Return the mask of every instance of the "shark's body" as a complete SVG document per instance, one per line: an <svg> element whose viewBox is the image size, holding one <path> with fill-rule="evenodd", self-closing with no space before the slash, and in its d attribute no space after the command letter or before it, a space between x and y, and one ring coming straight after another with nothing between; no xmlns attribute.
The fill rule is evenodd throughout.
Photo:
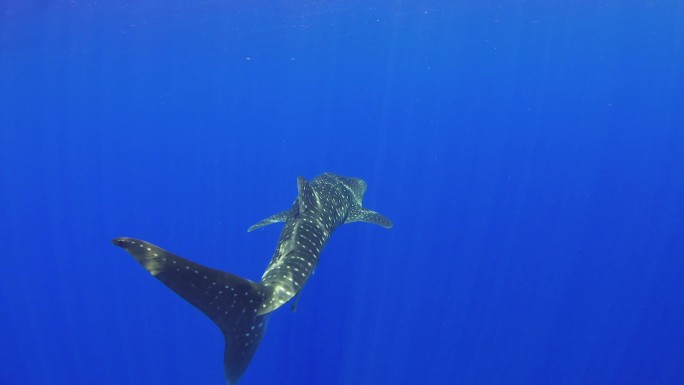
<svg viewBox="0 0 684 385"><path fill-rule="evenodd" d="M315 268L322 250L334 230L342 224L358 221L369 222L388 228L392 226L392 222L380 214L362 207L362 200L367 184L361 179L338 176L330 173L325 173L308 182L302 177L298 178L298 196L290 209L276 214L250 227L249 231L277 222L285 222L274 254L260 282L256 283L221 271L208 268L177 256L147 242L130 238L118 238L113 240L114 244L127 250L148 271L182 297L202 311L217 324L224 334L226 346L224 358L225 374L229 384L235 384L246 369L264 333L268 315L299 293Z"/></svg>

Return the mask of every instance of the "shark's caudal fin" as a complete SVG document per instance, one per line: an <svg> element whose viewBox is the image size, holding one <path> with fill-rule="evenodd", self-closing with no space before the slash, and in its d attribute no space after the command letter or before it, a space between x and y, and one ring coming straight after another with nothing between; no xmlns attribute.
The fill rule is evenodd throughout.
<svg viewBox="0 0 684 385"><path fill-rule="evenodd" d="M218 325L225 337L225 344L224 366L227 380L230 385L236 383L247 367L263 336L268 315L256 315L265 293L259 284L221 271L208 268L172 254L147 242L130 238L115 238L113 243L129 252L146 270L183 298L199 309Z"/></svg>

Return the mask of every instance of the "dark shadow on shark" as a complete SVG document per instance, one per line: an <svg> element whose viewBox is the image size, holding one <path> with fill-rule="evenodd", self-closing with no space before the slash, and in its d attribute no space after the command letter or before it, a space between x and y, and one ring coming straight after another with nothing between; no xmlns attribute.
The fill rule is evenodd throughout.
<svg viewBox="0 0 684 385"><path fill-rule="evenodd" d="M285 222L275 252L259 283L200 265L171 253L147 242L131 238L115 238L113 243L129 252L146 270L175 292L200 310L216 323L223 333L225 340L224 367L228 384L235 384L245 371L263 336L269 314L298 294L314 270L322 250L334 230L342 224L358 221L372 223L388 228L392 227L392 222L381 214L361 207L367 184L361 179L338 176L330 173L325 173L315 178L309 183L303 177L298 177L298 195L290 209L278 213L250 227L250 231L278 222Z"/></svg>

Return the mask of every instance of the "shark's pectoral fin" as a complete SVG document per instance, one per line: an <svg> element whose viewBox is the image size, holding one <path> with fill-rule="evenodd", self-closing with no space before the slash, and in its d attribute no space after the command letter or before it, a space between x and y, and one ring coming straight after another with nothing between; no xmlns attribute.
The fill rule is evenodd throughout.
<svg viewBox="0 0 684 385"><path fill-rule="evenodd" d="M352 210L349 214L345 222L345 223L358 222L365 222L375 224L386 228L390 228L394 225L391 220L383 215L374 211L363 208L358 208Z"/></svg>
<svg viewBox="0 0 684 385"><path fill-rule="evenodd" d="M296 294L293 301L292 302L291 307L291 311L294 312L295 312L300 298L301 296L301 292Z"/></svg>
<svg viewBox="0 0 684 385"><path fill-rule="evenodd" d="M268 225L280 222L285 222L287 218L290 214L291 209L288 209L275 214L257 223L250 227L247 231L250 232L257 229L264 227Z"/></svg>
<svg viewBox="0 0 684 385"><path fill-rule="evenodd" d="M199 309L217 324L224 334L226 343L224 363L228 383L233 384L240 378L250 361L260 342L265 330L267 315L257 315L258 309L264 298L263 288L258 284L234 275L200 265L171 253L147 242L130 238L115 238L113 243L129 252L139 263L155 277L183 298Z"/></svg>

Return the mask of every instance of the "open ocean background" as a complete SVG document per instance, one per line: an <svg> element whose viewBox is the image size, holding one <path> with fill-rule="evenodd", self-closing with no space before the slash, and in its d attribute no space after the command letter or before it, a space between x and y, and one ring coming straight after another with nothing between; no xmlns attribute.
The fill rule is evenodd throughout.
<svg viewBox="0 0 684 385"><path fill-rule="evenodd" d="M286 306L272 315L267 334L240 384L539 384L684 384L684 1L148 1L0 1L0 385L91 384L197 385L223 384L223 339L213 323L154 279L110 240L119 236L139 237L200 263L258 281L272 254L281 225L247 234L249 225L290 206L296 195L296 176L311 178L325 171L362 178L368 182L365 205L390 217L396 225L391 230L360 223L341 227L333 236L294 313Z"/></svg>

